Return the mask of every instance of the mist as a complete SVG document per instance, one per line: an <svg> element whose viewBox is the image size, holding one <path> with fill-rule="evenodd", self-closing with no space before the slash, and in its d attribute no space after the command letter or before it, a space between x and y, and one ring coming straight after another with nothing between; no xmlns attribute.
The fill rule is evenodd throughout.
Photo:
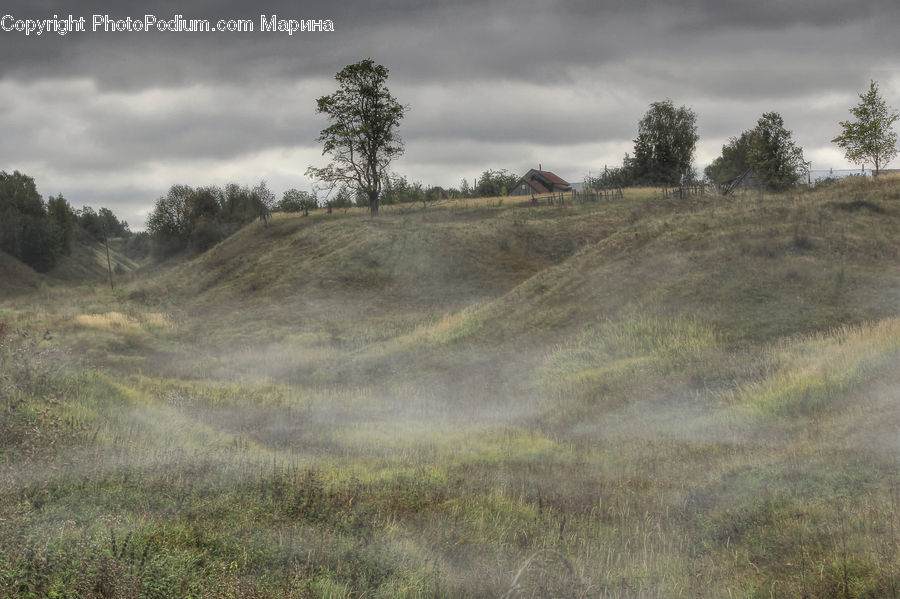
<svg viewBox="0 0 900 599"><path fill-rule="evenodd" d="M0 592L12 596L61 584L76 593L116 597L176 595L190 589L199 596L520 596L560 587L574 596L615 597L751 595L779 588L788 594L828 597L852 582L879 594L889 585L896 468L898 317L895 182L868 180L782 195L663 200L656 190L627 190L623 199L536 205L507 198L443 204L369 217L355 212L285 216L250 224L209 250L121 275L116 289L57 284L0 303L0 398L3 406L0 513Z"/></svg>

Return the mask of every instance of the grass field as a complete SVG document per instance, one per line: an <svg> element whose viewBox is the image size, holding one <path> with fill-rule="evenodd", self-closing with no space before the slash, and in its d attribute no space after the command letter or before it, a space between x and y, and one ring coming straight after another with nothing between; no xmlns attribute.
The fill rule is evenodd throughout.
<svg viewBox="0 0 900 599"><path fill-rule="evenodd" d="M884 179L765 197L660 199L647 189L610 201L536 206L498 199L442 203L423 210L386 210L375 220L355 211L287 216L248 226L206 253L136 270L112 292L103 285L29 281L0 301L0 440L0 597L598 597L900 597L900 182Z"/></svg>

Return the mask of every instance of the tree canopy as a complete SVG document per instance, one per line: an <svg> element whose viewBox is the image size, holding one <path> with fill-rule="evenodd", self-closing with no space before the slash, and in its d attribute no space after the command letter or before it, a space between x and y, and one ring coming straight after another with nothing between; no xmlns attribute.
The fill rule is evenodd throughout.
<svg viewBox="0 0 900 599"><path fill-rule="evenodd" d="M94 239L102 242L108 237L127 237L131 234L127 222L119 220L110 209L103 207L96 211L91 206L83 206L82 209L75 212L75 217L79 226Z"/></svg>
<svg viewBox="0 0 900 599"><path fill-rule="evenodd" d="M133 235L125 221L119 220L109 208L101 208L97 211L87 205L76 212L62 195L49 196L45 202L39 194L32 178L15 170L12 174L0 171L0 249L40 272L46 272L56 266L61 256L69 254L75 239L83 241L92 238L97 241L102 241L109 237L131 239ZM134 247L135 252L128 252L134 256L141 254L139 248Z"/></svg>
<svg viewBox="0 0 900 599"><path fill-rule="evenodd" d="M711 163L704 171L707 178L714 183L723 185L735 179L750 168L750 153L753 140L754 130L745 131L738 137L731 137L728 143L722 147L722 154Z"/></svg>
<svg viewBox="0 0 900 599"><path fill-rule="evenodd" d="M858 164L868 162L874 165L876 173L897 155L897 135L892 128L893 124L900 116L897 112L889 108L883 98L879 95L878 84L872 79L868 92L859 95L860 103L849 110L855 116L854 120L840 122L842 134L831 140L845 151L845 159Z"/></svg>
<svg viewBox="0 0 900 599"><path fill-rule="evenodd" d="M274 207L274 195L263 180L252 188L231 183L222 188L215 186L195 188L185 185L173 185L165 196L158 199L147 221L147 228L152 240L153 252L159 257L164 257L189 248L198 252L204 251L236 230L241 226L258 218L266 220Z"/></svg>
<svg viewBox="0 0 900 599"><path fill-rule="evenodd" d="M691 176L694 150L699 137L697 132L696 113L686 106L676 108L670 99L660 102L654 102L639 123L638 135L634 142L634 157L626 157L625 165L632 181L639 184L676 186L681 184L683 179Z"/></svg>
<svg viewBox="0 0 900 599"><path fill-rule="evenodd" d="M403 144L396 131L407 109L391 95L386 85L388 69L369 58L347 66L335 75L339 88L333 93L317 99L317 112L326 115L331 124L322 130L317 140L323 144L323 154L331 155L331 162L323 168L309 167L305 174L323 183L331 190L345 187L366 197L372 215L377 214L389 164L403 153Z"/></svg>
<svg viewBox="0 0 900 599"><path fill-rule="evenodd" d="M760 117L755 128L744 132L738 137L734 137L723 147L721 156L715 159L705 170L706 176L716 184L723 185L734 179L752 167L758 179L768 188L774 190L784 189L800 182L807 169L804 159L802 149L794 143L791 132L786 129L781 115L776 112L767 112Z"/></svg>
<svg viewBox="0 0 900 599"><path fill-rule="evenodd" d="M767 112L760 118L754 131L748 158L758 177L772 190L783 190L800 182L807 170L802 148L796 145L792 138L792 132L785 128L782 116L776 112Z"/></svg>
<svg viewBox="0 0 900 599"><path fill-rule="evenodd" d="M318 207L318 201L316 197L310 193L293 188L285 191L283 194L282 200L277 204L276 209L282 212L301 212L305 215L308 215L309 211Z"/></svg>
<svg viewBox="0 0 900 599"><path fill-rule="evenodd" d="M0 250L5 251L40 272L46 272L55 265L59 256L69 252L75 219L69 203L60 195L46 204L38 193L33 179L17 170L11 174L0 170Z"/></svg>
<svg viewBox="0 0 900 599"><path fill-rule="evenodd" d="M482 172L481 176L477 179L475 187L472 194L477 197L491 197L507 195L513 189L520 178L518 175L509 172L505 169L494 170L489 169Z"/></svg>

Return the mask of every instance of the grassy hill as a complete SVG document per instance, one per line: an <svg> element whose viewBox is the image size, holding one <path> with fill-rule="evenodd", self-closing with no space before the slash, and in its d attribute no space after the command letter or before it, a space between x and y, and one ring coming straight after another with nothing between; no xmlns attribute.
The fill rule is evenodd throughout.
<svg viewBox="0 0 900 599"><path fill-rule="evenodd" d="M520 596L656 597L893 596L900 594L900 563L895 532L900 331L900 183L883 178L778 196L663 200L643 190L613 201L547 206L490 202L385 213L375 219L353 213L286 216L248 226L204 254L147 268L115 292L60 286L0 303L0 320L11 324L0 345L2 416L0 537L0 595L188 596L317 597L500 597L515 580Z"/></svg>
<svg viewBox="0 0 900 599"><path fill-rule="evenodd" d="M73 243L69 254L60 256L55 267L45 274L40 274L14 257L0 251L0 299L10 298L38 290L42 287L59 283L70 284L108 282L108 267L104 245L81 232ZM126 256L121 250L121 240L111 240L110 253L110 263L114 271L114 280L122 279L139 267L137 263Z"/></svg>
<svg viewBox="0 0 900 599"><path fill-rule="evenodd" d="M40 275L17 259L4 252L0 251L0 285L0 299L35 290L39 288L42 280Z"/></svg>
<svg viewBox="0 0 900 599"><path fill-rule="evenodd" d="M137 282L133 295L175 300L186 309L230 316L253 309L257 316L249 320L303 328L345 308L354 313L352 327L368 318L409 313L412 321L428 314L443 315L478 305L478 312L518 331L540 328L566 332L635 304L665 314L690 314L705 319L736 342L768 339L893 315L900 282L891 266L898 257L896 183L887 182L869 189L845 186L822 192L779 197L737 199L699 198L677 202L625 199L612 203L539 208L523 207L463 210L444 209L373 219L351 216L282 217L268 227L250 226L199 257L160 271L151 282ZM311 324L302 325L281 318L294 313Z"/></svg>
<svg viewBox="0 0 900 599"><path fill-rule="evenodd" d="M723 346L731 348L895 316L900 289L900 242L895 234L900 213L894 183L886 182L869 188L846 186L822 192L763 198L696 198L675 202L633 196L600 205L482 207L466 210L448 208L372 219L359 215L289 216L246 228L202 256L166 268L128 288L131 296L186 316L182 330L192 341L209 345L202 357L217 353L219 343L255 347L262 356L274 348L281 353L303 355L308 342L355 352L355 361L376 372L386 355L401 361L413 354L420 364L434 352L433 369L461 384L451 361L487 344L499 363L503 352L528 347L535 356L581 332L639 312L642 318L692 320L711 328ZM506 362L518 366L533 366L521 352ZM288 368L302 373L306 358Z"/></svg>
<svg viewBox="0 0 900 599"><path fill-rule="evenodd" d="M138 263L124 254L122 250L122 239L110 239L110 259L108 265L105 245L86 234L80 233L77 237L69 254L60 257L58 262L48 275L52 280L74 283L108 281L108 270L110 266L113 270L114 281L121 279L139 267Z"/></svg>

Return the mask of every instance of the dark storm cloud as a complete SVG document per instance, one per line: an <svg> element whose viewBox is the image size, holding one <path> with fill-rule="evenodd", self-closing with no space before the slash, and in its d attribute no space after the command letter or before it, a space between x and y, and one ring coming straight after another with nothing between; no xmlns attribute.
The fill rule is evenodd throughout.
<svg viewBox="0 0 900 599"><path fill-rule="evenodd" d="M754 2L723 2L715 0L698 0L684 4L692 18L691 22L697 29L704 30L711 28L771 30L780 30L801 26L811 26L817 28L828 28L848 25L854 22L895 17L898 12L898 5L891 0L870 1L853 3L840 0L810 0L789 2L782 0L761 0Z"/></svg>
<svg viewBox="0 0 900 599"><path fill-rule="evenodd" d="M537 80L548 83L572 82L571 71L580 67L592 68L644 59L656 61L662 67L694 61L742 59L749 54L764 60L796 53L823 61L865 55L874 50L897 50L893 35L856 37L854 27L861 24L890 31L900 10L894 3L789 2L775 0L759 3L696 0L676 4L657 2L604 3L573 1L418 2L401 0L377 3L361 2L269 2L251 7L239 2L194 2L188 7L172 2L151 2L129 5L104 1L75 7L63 2L30 3L5 10L19 18L34 18L73 13L77 15L108 14L115 19L152 13L162 18L182 14L185 18L250 19L258 24L260 14L277 14L286 18L330 18L337 24L334 35L307 34L291 36L259 33L205 34L115 33L28 38L8 34L0 36L0 50L7 59L0 63L0 75L27 79L89 72L101 87L128 87L210 81L266 81L276 77L305 78L331 76L339 66L368 55L390 66L400 81L445 80ZM786 33L786 29L813 28L811 45L801 32Z"/></svg>
<svg viewBox="0 0 900 599"><path fill-rule="evenodd" d="M329 18L337 24L334 35L286 35L255 33L181 35L168 33L101 33L23 39L13 35L0 36L0 50L13 59L0 64L0 74L25 79L59 76L88 70L103 88L130 88L143 85L179 85L193 81L252 80L274 77L326 77L334 74L335 67L368 55L392 66L410 81L423 78L468 79L540 78L545 81L563 81L570 66L603 64L630 50L623 34L622 28L608 26L624 18L618 11L601 11L592 18L572 18L562 6L523 2L426 3L399 1L374 5L364 2L322 3L268 3L249 9L245 3L192 3L188 9L169 3L147 3L128 8L120 3L99 3L75 8L64 3L50 3L7 10L17 18L47 18L53 14L83 16L106 14L115 19L153 14L162 19L181 14L187 19L251 19L258 25L260 15L276 14L288 18Z"/></svg>
<svg viewBox="0 0 900 599"><path fill-rule="evenodd" d="M138 197L145 192L147 205L185 175L220 183L225 170L230 179L249 183L264 175L291 187L308 185L302 174L310 163L324 163L314 139L325 123L314 112L315 98L334 89L333 74L347 64L369 56L390 68L390 90L411 109L400 128L409 152L395 167L414 179L448 185L489 168L524 169L539 161L575 175L620 162L649 103L667 98L697 111L700 136L698 166L713 158L727 138L753 126L763 112L779 110L803 147L818 160L841 160L830 145L835 128L870 78L881 81L889 102L897 106L900 81L895 65L900 7L889 1L860 2L767 0L753 3L715 0L604 2L589 0L506 0L443 2L433 0L265 2L251 6L235 0L184 3L171 1L77 3L42 0L7 4L0 12L22 19L107 14L116 19L153 14L160 18L252 19L258 28L261 14L297 19L331 19L334 33L125 33L45 34L38 38L0 31L0 169L27 168L44 193L68 192L64 185L77 185L77 193L120 200L130 222L139 223Z"/></svg>
<svg viewBox="0 0 900 599"><path fill-rule="evenodd" d="M334 73L333 61L344 57L347 41L359 35L351 33L354 21L360 18L349 4L305 1L301 7L292 2L267 3L251 6L236 2L192 2L188 7L182 3L149 1L144 3L98 2L88 3L45 2L14 5L2 11L19 19L49 18L55 15L85 17L89 31L92 14L107 15L112 19L142 19L146 13L167 20L181 14L185 19L206 19L214 23L220 19L248 19L255 23L256 31L245 33L92 32L62 36L46 34L26 39L20 35L7 34L0 36L0 52L11 59L0 62L0 75L26 79L70 76L87 72L103 88L119 89L161 85L176 86L200 82L237 81L244 82L261 81L271 77L295 77L326 76ZM259 32L259 21L262 14L294 19L331 19L338 24L337 34L314 33L292 35Z"/></svg>

